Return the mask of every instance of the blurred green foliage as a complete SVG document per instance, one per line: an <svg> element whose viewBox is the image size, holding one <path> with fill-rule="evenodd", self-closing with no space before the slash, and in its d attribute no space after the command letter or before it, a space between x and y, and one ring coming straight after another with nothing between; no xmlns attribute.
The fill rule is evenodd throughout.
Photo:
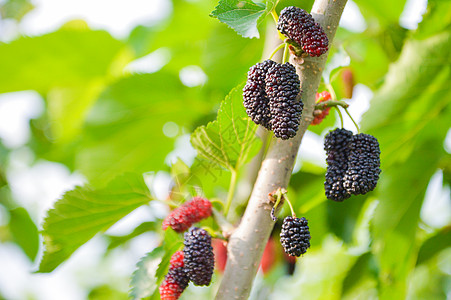
<svg viewBox="0 0 451 300"><path fill-rule="evenodd" d="M44 114L30 121L31 137L26 145L34 154L34 161L47 160L61 163L86 177L90 185L68 192L49 212L43 226L46 248L40 271L49 273L94 235L104 231L138 206L147 204L153 199L141 176L145 172L171 172L175 182L172 188L174 202L182 201L201 187L207 197L226 200L231 170L239 172L239 180L246 181L247 162L261 145L253 134L256 126L238 120L246 120L240 101L239 92L249 67L262 59L267 24L272 24L271 16L238 24L240 33L259 30L260 39L246 39L209 15L218 4L207 0L191 1L173 0L173 14L155 26L138 26L122 41L104 31L90 29L83 21L74 21L51 33L33 37L20 37L8 43L0 43L0 93L28 90L36 90L45 100ZM300 170L293 174L289 189L297 213L308 218L312 235L312 249L297 262L293 276L288 276L281 266L286 264L279 252L274 276L265 276L259 300L284 295L289 299L338 299L442 299L450 293L449 272L443 269L443 262L450 259L450 223L442 228L430 228L419 216L432 174L443 171L443 186L451 185L451 157L444 147L444 140L451 127L451 57L451 5L449 1L429 0L427 10L417 30L406 30L398 25L406 1L355 1L367 23L367 29L359 34L339 27L330 55L344 55L350 58L348 69L352 74L354 83L367 85L374 93L369 110L362 116L361 131L376 136L381 146L382 174L377 189L366 195L352 198L343 203L328 202L323 192L324 168L304 161ZM16 243L31 261L35 260L39 245L38 228L30 216L32 208L19 206L8 185L8 159L12 150L0 144L0 204L8 217L0 227L0 241ZM161 239L165 241L141 260L132 280L132 297L151 296L158 299L157 287L167 268L170 255L180 244L180 237L168 231ZM169 53L169 61L154 73L135 73L123 68L131 62L161 49ZM193 133L192 142L200 155L192 162L170 162L167 155L176 147L178 137ZM141 223L129 234L122 236L108 236L109 252L147 231L162 233L157 220ZM208 80L200 86L188 87L180 80L180 70L191 65L200 66ZM29 2L9 0L0 9L2 17L20 20L31 7ZM89 299L124 299L126 295L105 283L89 291ZM346 95L342 74L343 68L339 66L328 79L341 99ZM333 109L324 123L310 128L313 134L324 135L337 122ZM221 277L217 274L213 287L204 291L188 290L182 298L209 299ZM242 143L224 140L225 128L235 128L232 135ZM299 5L296 1L281 0L276 10L288 5ZM175 123L174 134L164 133L165 126ZM253 6L261 8L259 16L268 14L262 3ZM303 8L310 9L313 1L302 2ZM221 1L222 5L237 1ZM267 8L275 3L267 0Z"/></svg>

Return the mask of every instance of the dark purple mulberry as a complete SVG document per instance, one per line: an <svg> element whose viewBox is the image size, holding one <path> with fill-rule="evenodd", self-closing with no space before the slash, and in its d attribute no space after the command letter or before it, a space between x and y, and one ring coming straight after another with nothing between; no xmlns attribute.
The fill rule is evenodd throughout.
<svg viewBox="0 0 451 300"><path fill-rule="evenodd" d="M308 221L304 217L300 218L296 218L289 216L284 219L280 235L280 241L286 253L292 256L299 256L305 253L310 246L310 240L311 238L308 225Z"/></svg>
<svg viewBox="0 0 451 300"><path fill-rule="evenodd" d="M349 145L352 138L352 132L345 129L338 128L326 134L324 146L327 156L326 160L327 164L327 168L324 185L326 197L331 200L338 201L342 201L350 197L352 195L343 185L345 173L348 167Z"/></svg>
<svg viewBox="0 0 451 300"><path fill-rule="evenodd" d="M243 89L243 103L248 115L256 124L260 124L269 130L271 130L269 123L270 119L269 102L265 90L265 79L268 69L276 64L273 60L266 60L263 62L252 66L248 72L247 82Z"/></svg>
<svg viewBox="0 0 451 300"><path fill-rule="evenodd" d="M184 264L190 280L196 285L200 286L204 285L208 286L210 283L214 268L214 257L213 248L211 244L211 236L203 229L194 227L190 229L190 231L185 233L184 240Z"/></svg>
<svg viewBox="0 0 451 300"><path fill-rule="evenodd" d="M299 127L303 106L302 100L298 99L298 94L300 94L300 81L294 66L289 63L282 64L276 64L267 71L266 78L266 91L269 101L269 108L271 116L270 122L270 126L276 137L286 140L295 136Z"/></svg>
<svg viewBox="0 0 451 300"><path fill-rule="evenodd" d="M346 172L343 178L343 186L348 192L355 195L364 194L370 191L374 190L378 181L380 172L380 153L379 144L376 138L367 134L360 133L351 137L349 145L349 150L347 168Z"/></svg>
<svg viewBox="0 0 451 300"><path fill-rule="evenodd" d="M298 44L303 50L311 56L319 56L328 51L328 38L321 26L317 23L316 23L311 14L302 9L292 6L282 9L278 22L277 29L283 34Z"/></svg>

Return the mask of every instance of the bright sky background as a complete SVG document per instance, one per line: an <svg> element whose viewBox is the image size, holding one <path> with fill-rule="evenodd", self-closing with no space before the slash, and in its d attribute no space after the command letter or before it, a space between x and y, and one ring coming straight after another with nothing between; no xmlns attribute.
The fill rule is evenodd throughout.
<svg viewBox="0 0 451 300"><path fill-rule="evenodd" d="M0 244L0 291L10 300L25 299L30 293L36 296L38 300L77 300L86 298L83 287L92 287L95 283L82 278L92 280L94 272L99 282L108 280L111 270L126 278L131 274L138 259L154 246L155 238L149 233L133 240L127 252L119 249L113 253L107 262L101 260L105 247L105 241L97 237L85 245L55 272L43 275L29 273L37 266L31 266L22 253L13 244ZM84 180L82 174L72 173L64 166L56 163L43 161L31 166L32 152L23 146L28 140L30 133L28 122L42 113L44 102L37 93L28 91L0 95L0 137L5 145L13 149L8 177L14 195L20 203L29 209L34 219L40 223L45 212L63 192L71 189L78 184L83 184ZM0 20L0 41L7 41L15 37L18 32L24 35L38 35L53 31L71 19L84 19L92 28L109 30L116 38L125 38L136 25L153 25L171 14L172 6L170 0L130 0L126 1L96 0L34 0L35 9L26 16L20 24L7 20ZM443 176L439 171L432 179L426 196L427 200L421 216L429 225L440 226L449 216L450 208L445 196L449 191L442 188L441 181ZM133 62L127 67L129 71L154 72L161 68L170 58L163 48L147 56ZM400 19L400 25L413 30L421 19L421 14L425 11L427 0L409 0ZM350 111L358 122L362 114L368 109L373 93L369 88L363 85L356 85L353 98L350 102ZM323 166L325 158L322 149L322 138L312 133L307 133L301 150L306 159L312 160ZM153 216L148 207L142 207L114 226L109 232L119 234L125 234L142 221L151 220ZM355 32L365 31L366 24L355 3L350 0L345 9L340 25ZM180 79L186 86L194 86L204 83L207 79L200 67L190 66L180 72ZM189 136L181 136L177 142L177 147L168 157L167 162L171 161L178 155L186 155L185 159L190 160L195 154L189 143ZM170 176L162 171L152 176L155 180L151 186L159 197L165 198L165 186L169 185ZM170 134L179 129L168 123L164 130ZM451 133L449 133L446 142L447 149L451 152ZM345 128L355 128L346 117ZM295 170L299 168L303 160L298 160ZM0 210L0 225L4 215ZM441 200L432 204L432 198ZM129 286L119 286L126 291ZM105 262L112 268L105 268ZM437 210L442 212L437 215Z"/></svg>

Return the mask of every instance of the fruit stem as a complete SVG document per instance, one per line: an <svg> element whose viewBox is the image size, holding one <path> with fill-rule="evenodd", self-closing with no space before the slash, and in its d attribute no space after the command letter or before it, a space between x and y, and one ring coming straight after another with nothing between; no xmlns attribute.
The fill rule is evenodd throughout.
<svg viewBox="0 0 451 300"><path fill-rule="evenodd" d="M289 48L287 43L285 43L285 47L283 57L282 63L286 63L288 61L289 57Z"/></svg>
<svg viewBox="0 0 451 300"><path fill-rule="evenodd" d="M274 49L274 50L269 57L270 60L272 60L273 56L281 49L285 46L285 43L283 43L281 44Z"/></svg>
<svg viewBox="0 0 451 300"><path fill-rule="evenodd" d="M228 215L229 211L234 195L236 187L237 181L237 171L233 170L231 170L231 177L228 194L226 203L225 208L225 213L224 211L226 218Z"/></svg>
<svg viewBox="0 0 451 300"><path fill-rule="evenodd" d="M234 230L234 226L226 220L226 219L220 212L213 208L212 209L212 213L213 217L217 224L221 229L224 232L229 234Z"/></svg>
<svg viewBox="0 0 451 300"><path fill-rule="evenodd" d="M326 86L327 89L331 95L332 100L337 101L337 97L333 87L330 83L327 83Z"/></svg>
<svg viewBox="0 0 451 300"><path fill-rule="evenodd" d="M347 108L345 108L345 111L352 121L356 127L356 128L358 132L359 134L360 132L360 131L359 127L355 121L352 117Z"/></svg>
<svg viewBox="0 0 451 300"><path fill-rule="evenodd" d="M322 110L328 107L332 107L341 106L344 108L348 108L349 106L349 104L348 104L343 101L328 100L328 101L321 102L316 104L315 106L315 110ZM320 101L321 101L322 97L321 97L317 100Z"/></svg>
<svg viewBox="0 0 451 300"><path fill-rule="evenodd" d="M207 226L202 226L202 230L203 229L208 232L211 236L212 238L216 238L224 240L228 240L219 232L215 231L211 228Z"/></svg>
<svg viewBox="0 0 451 300"><path fill-rule="evenodd" d="M296 215L294 211L293 207L290 200L289 199L287 195L287 191L285 190L283 191L281 192L283 192L283 196L284 198L287 202L290 208L292 215L293 219L294 217L295 219Z"/></svg>
<svg viewBox="0 0 451 300"><path fill-rule="evenodd" d="M220 205L221 205L222 209L224 209L224 202L220 200L216 199L214 200L210 200L211 203L214 204L212 203L216 203Z"/></svg>
<svg viewBox="0 0 451 300"><path fill-rule="evenodd" d="M271 211L271 217L273 221L277 221L277 217L275 215L275 211L277 208L282 198L282 195L281 188L279 188L276 193L277 200L276 201Z"/></svg>
<svg viewBox="0 0 451 300"><path fill-rule="evenodd" d="M340 111L338 106L335 106L336 110L338 113L340 118L341 124L341 128L345 127L344 126L343 116L341 112L342 111Z"/></svg>
<svg viewBox="0 0 451 300"><path fill-rule="evenodd" d="M168 199L164 200L156 199L157 198L153 199L152 200L152 201L156 201L167 205L172 209L176 208L180 206L180 204L178 204L173 201Z"/></svg>
<svg viewBox="0 0 451 300"><path fill-rule="evenodd" d="M275 10L274 8L271 12L271 14L273 18L275 23L277 24L278 22L278 16L276 11Z"/></svg>

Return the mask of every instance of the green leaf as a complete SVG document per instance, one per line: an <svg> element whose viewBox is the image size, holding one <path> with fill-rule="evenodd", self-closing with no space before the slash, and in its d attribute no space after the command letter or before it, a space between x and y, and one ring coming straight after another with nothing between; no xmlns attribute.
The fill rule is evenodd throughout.
<svg viewBox="0 0 451 300"><path fill-rule="evenodd" d="M310 249L306 255L301 258L302 264L297 264L295 273L291 278L284 280L283 291L291 291L291 295L299 295L299 291L302 291L302 299L340 299L342 284L347 274L349 269L351 269L358 257L349 253L349 252L340 240L328 234L324 239L321 247Z"/></svg>
<svg viewBox="0 0 451 300"><path fill-rule="evenodd" d="M61 29L52 33L36 37L22 37L8 44L0 44L0 57L9 58L0 60L0 69L5 71L0 73L0 93L31 89L44 93L54 86L79 86L92 79L104 78L113 71L112 64L114 60L124 48L124 44L113 38L108 32L100 31L65 29Z"/></svg>
<svg viewBox="0 0 451 300"><path fill-rule="evenodd" d="M180 0L173 0L173 12L170 19L162 25L156 33L154 37L149 37L152 41L141 40L141 42L148 43L149 47L148 52L162 48L170 51L171 59L168 64L164 67L166 71L171 71L178 72L181 68L191 65L202 65L201 55L205 49L205 42L211 34L212 28L218 23L207 15L214 6L214 2L207 0L188 1Z"/></svg>
<svg viewBox="0 0 451 300"><path fill-rule="evenodd" d="M129 241L135 237L149 231L155 231L161 223L151 222L143 222L138 226L129 234L121 236L117 236L107 235L107 237L109 240L109 244L107 249L110 250L115 248Z"/></svg>
<svg viewBox="0 0 451 300"><path fill-rule="evenodd" d="M38 252L39 246L39 238L38 231L36 225L30 217L28 213L25 209L20 207L21 208L16 208L9 211L10 217L9 228L13 239L22 249L31 261L34 261Z"/></svg>
<svg viewBox="0 0 451 300"><path fill-rule="evenodd" d="M91 110L88 116L83 129L80 144L80 149L75 153L76 159L75 167L89 178L91 182L108 179L124 172L132 172L141 173L164 169L166 156L173 149L174 137L169 137L164 134L163 127L168 122L173 122L182 127L188 127L199 116L205 114L209 106L197 89L191 89L182 85L177 75L159 72L154 74L135 75L119 80L106 89Z"/></svg>
<svg viewBox="0 0 451 300"><path fill-rule="evenodd" d="M222 22L226 24L242 36L247 38L260 37L257 27L266 16L268 14L273 10L277 2L274 0L270 0L266 1L266 5L262 3L255 3L249 0L221 0L218 5L212 13L211 16L217 18Z"/></svg>
<svg viewBox="0 0 451 300"><path fill-rule="evenodd" d="M158 288L163 280L168 271L170 259L173 254L183 246L181 236L171 229L169 227L165 232L163 245L154 249L138 262L137 269L132 275L130 297L133 299L139 299L153 296L151 299L159 299L159 293Z"/></svg>
<svg viewBox="0 0 451 300"><path fill-rule="evenodd" d="M399 120L399 115L403 114L406 106L416 101L421 94L428 88L434 78L440 74L440 70L449 66L448 51L451 45L451 31L432 36L424 40L419 40L411 39L406 42L402 52L397 62L391 66L390 71L386 76L384 84L379 90L371 102L371 113L366 114L362 119L362 126L366 127L370 127L393 124ZM413 61L422 62L414 64ZM427 110L423 112L426 113L431 110Z"/></svg>
<svg viewBox="0 0 451 300"><path fill-rule="evenodd" d="M105 87L102 81L90 81L80 86L53 88L47 95L49 121L51 126L52 142L60 144L71 141L78 138L78 136L82 130L82 126L89 110Z"/></svg>
<svg viewBox="0 0 451 300"><path fill-rule="evenodd" d="M165 275L166 275L169 268L170 260L171 256L177 251L183 247L183 240L181 239L181 235L177 234L175 231L170 228L165 230L163 247L165 251L163 258L156 271L157 282L159 286L163 280Z"/></svg>
<svg viewBox="0 0 451 300"><path fill-rule="evenodd" d="M394 24L398 24L399 17L404 9L405 4L406 0L398 1L394 2L390 0L370 1L360 0L356 0L356 2L359 7L361 12L367 20L370 18L375 18L385 27Z"/></svg>
<svg viewBox="0 0 451 300"><path fill-rule="evenodd" d="M347 296L351 299L355 299L348 296L352 295L355 297L360 294L353 292L356 290L360 293L368 293L370 289L367 282L370 280L372 284L373 293L376 286L377 274L371 270L371 265L375 265L374 257L369 253L365 253L358 258L352 268L348 272L346 276L343 281L342 297ZM357 299L369 299L361 296ZM363 285L364 289L357 289Z"/></svg>
<svg viewBox="0 0 451 300"><path fill-rule="evenodd" d="M441 251L449 247L450 247L451 235L451 226L449 226L444 228L431 237L424 241L419 250L416 264L419 265L428 262L428 260L432 258Z"/></svg>
<svg viewBox="0 0 451 300"><path fill-rule="evenodd" d="M108 184L105 188L99 189L94 189L88 186L82 187L78 187L73 190L66 193L63 198L57 201L53 209L49 210L44 222L42 235L44 239L45 251L38 272L52 272L57 266L70 257L72 253L89 240L97 233L106 230L122 218L138 207L147 203L151 200L149 191L141 175L128 173L116 178Z"/></svg>
<svg viewBox="0 0 451 300"><path fill-rule="evenodd" d="M6 0L8 1L4 1L0 7L0 15L3 19L12 18L18 21L19 21L29 12L34 8L34 5L28 0Z"/></svg>
<svg viewBox="0 0 451 300"><path fill-rule="evenodd" d="M165 252L162 246L156 248L150 252L138 262L137 267L135 271L132 276L130 286L131 284L130 298L135 299L140 299L145 298L151 296L154 292L158 290L159 284L155 272L161 262L163 256Z"/></svg>
<svg viewBox="0 0 451 300"><path fill-rule="evenodd" d="M423 39L431 35L441 31L445 30L450 27L451 21L451 1L434 0L430 0L426 3L428 3L427 12L423 16L423 21L419 24L418 28L414 33L415 38Z"/></svg>
<svg viewBox="0 0 451 300"><path fill-rule="evenodd" d="M209 88L216 88L225 94L240 83L246 80L246 75L250 67L262 58L265 38L253 39L237 38L236 33L225 26L214 20L216 24L206 42L206 47L203 53L202 62L202 66L208 77L208 84ZM229 63L233 60L233 64Z"/></svg>
<svg viewBox="0 0 451 300"><path fill-rule="evenodd" d="M255 134L257 127L247 115L242 104L242 91L243 83L237 87L233 89L222 103L218 113L217 120L211 122L205 126L198 127L191 136L191 143L200 155L230 170L237 170L258 152L261 145L260 141Z"/></svg>

